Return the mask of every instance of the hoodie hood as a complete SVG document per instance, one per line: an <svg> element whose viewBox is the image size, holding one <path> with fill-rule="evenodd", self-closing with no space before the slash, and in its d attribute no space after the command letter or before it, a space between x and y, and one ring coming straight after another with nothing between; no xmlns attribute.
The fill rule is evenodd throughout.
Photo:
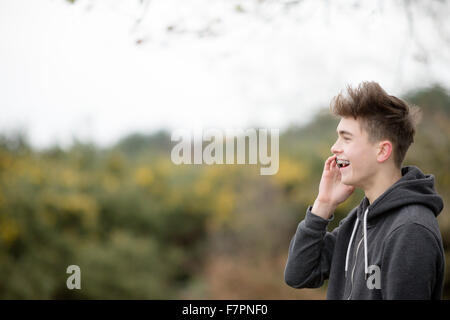
<svg viewBox="0 0 450 320"><path fill-rule="evenodd" d="M370 205L367 197L364 197L357 209L357 216L347 250L345 269L347 275L349 256L354 238L359 224L362 223L364 232L364 245L365 267L366 278L368 274L368 249L367 228L374 224L379 216L387 212L407 205L416 204L423 205L431 209L436 218L443 209L443 200L436 192L434 186L434 176L431 174L425 174L418 168L414 166L406 166L401 169L402 177L381 195Z"/></svg>
<svg viewBox="0 0 450 320"><path fill-rule="evenodd" d="M363 217L367 208L369 208L369 212L367 217L367 221L369 226L379 215L406 205L417 204L423 205L429 208L437 218L443 208L443 200L436 191L434 185L435 177L431 174L425 174L418 168L414 166L406 166L401 169L402 177L374 201L370 206L367 197L364 197L357 209L357 216L361 223L364 219Z"/></svg>

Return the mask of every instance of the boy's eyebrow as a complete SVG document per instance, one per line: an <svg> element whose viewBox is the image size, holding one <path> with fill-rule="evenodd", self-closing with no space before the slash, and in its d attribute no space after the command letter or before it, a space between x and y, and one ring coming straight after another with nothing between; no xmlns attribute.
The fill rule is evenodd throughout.
<svg viewBox="0 0 450 320"><path fill-rule="evenodd" d="M343 135L348 135L353 136L353 134L347 131L343 130L337 130L338 134Z"/></svg>

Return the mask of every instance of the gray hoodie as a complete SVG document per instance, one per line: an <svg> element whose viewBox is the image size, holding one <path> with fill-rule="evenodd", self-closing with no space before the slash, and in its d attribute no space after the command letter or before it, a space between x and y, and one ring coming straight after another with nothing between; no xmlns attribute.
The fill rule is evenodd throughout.
<svg viewBox="0 0 450 320"><path fill-rule="evenodd" d="M325 280L329 278L327 295L327 299L440 299L442 295L445 266L445 259L441 235L436 218L443 208L443 201L434 188L434 175L424 175L416 166L402 167L402 177L371 204L366 197L339 224L332 232L327 232L327 226L334 216L327 220L311 213L311 205L307 210L305 219L299 223L297 230L291 241L285 271L285 280L288 285L295 288L316 288L322 286Z"/></svg>

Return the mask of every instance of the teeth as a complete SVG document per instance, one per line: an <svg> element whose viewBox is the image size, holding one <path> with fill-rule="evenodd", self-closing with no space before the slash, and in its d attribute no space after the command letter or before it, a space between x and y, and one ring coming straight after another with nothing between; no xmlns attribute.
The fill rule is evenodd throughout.
<svg viewBox="0 0 450 320"><path fill-rule="evenodd" d="M336 162L339 168L345 167L346 166L350 164L350 162L346 160L336 159Z"/></svg>

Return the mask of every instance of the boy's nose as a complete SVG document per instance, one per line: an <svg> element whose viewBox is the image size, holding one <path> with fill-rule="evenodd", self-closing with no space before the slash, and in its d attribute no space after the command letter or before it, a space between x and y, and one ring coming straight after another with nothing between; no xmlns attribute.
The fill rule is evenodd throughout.
<svg viewBox="0 0 450 320"><path fill-rule="evenodd" d="M340 153L341 151L339 147L338 149L337 143L334 143L330 149L331 153L336 154Z"/></svg>

